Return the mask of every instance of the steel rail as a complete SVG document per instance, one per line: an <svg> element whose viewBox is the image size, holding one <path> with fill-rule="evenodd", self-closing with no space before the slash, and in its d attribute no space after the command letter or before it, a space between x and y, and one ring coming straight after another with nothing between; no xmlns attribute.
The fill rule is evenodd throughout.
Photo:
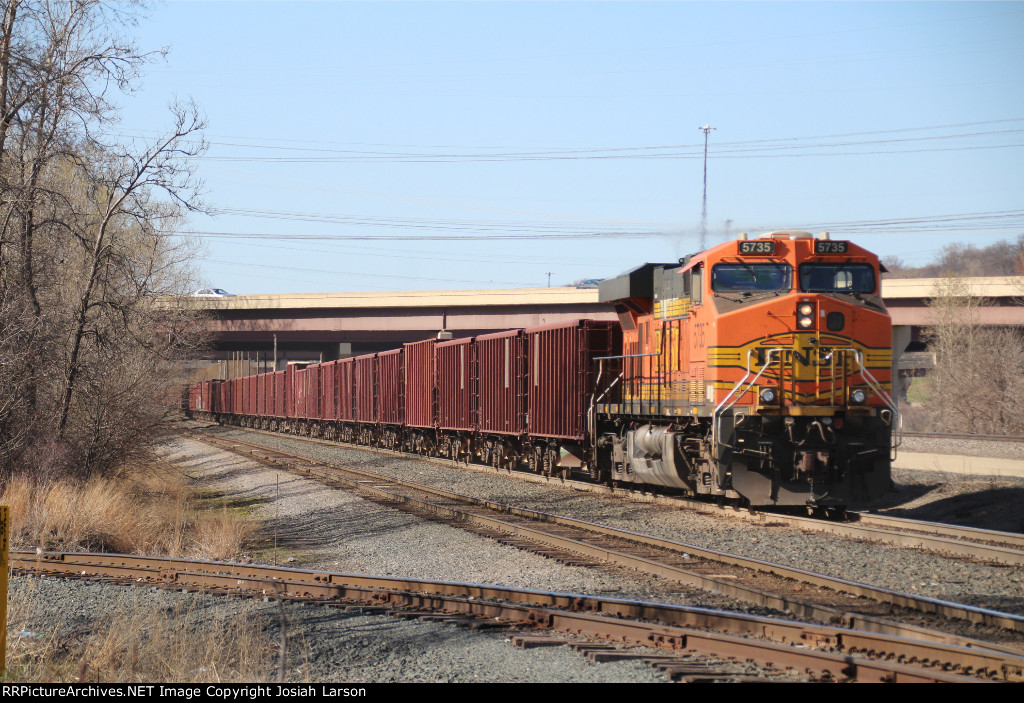
<svg viewBox="0 0 1024 703"><path fill-rule="evenodd" d="M937 433L931 432L904 432L904 437L920 438L925 439L941 439L960 440L983 441L1010 443L1024 443L1024 436L1018 435L993 435L971 434Z"/></svg>
<svg viewBox="0 0 1024 703"><path fill-rule="evenodd" d="M573 538L448 506L441 506L404 495L397 495L382 485L371 485L359 480L346 480L333 472L344 471L381 484L391 483L452 501L465 503L533 521L559 525L678 554L682 554L813 585L830 590L932 614L1010 630L1024 631L1024 616L1012 614L905 593L751 558L727 553L677 541L459 494L350 467L321 462L275 449L249 444L258 450L303 462L301 469L307 475L345 483L349 488L400 502L417 509L472 523L561 549L719 593L764 607L793 612L799 616L826 622L840 622L856 628L897 635L932 636L951 642L951 636L764 590L727 579L717 578L652 559ZM248 444L239 440L203 439L217 446ZM316 470L317 465L328 467L330 471ZM255 456L251 448L247 455Z"/></svg>
<svg viewBox="0 0 1024 703"><path fill-rule="evenodd" d="M921 549L953 557L974 559L1017 566L1024 565L1024 534L978 528L852 511L846 512L847 521L843 521L759 510L723 507L674 496L664 502L681 504L686 508L709 514L733 517L761 523L771 522L784 523L806 530L823 532L897 546Z"/></svg>
<svg viewBox="0 0 1024 703"><path fill-rule="evenodd" d="M966 538L1006 546L1014 546L1024 549L1024 534L1011 532L999 531L940 523L869 513L848 513L859 522L874 526L904 530L920 530L929 533L962 539Z"/></svg>
<svg viewBox="0 0 1024 703"><path fill-rule="evenodd" d="M810 517L768 514L772 518L806 530L829 533L844 537L855 538L902 547L915 548L953 557L974 559L1016 566L1024 566L1024 535L937 523L860 513L848 513L856 522L837 522Z"/></svg>
<svg viewBox="0 0 1024 703"><path fill-rule="evenodd" d="M983 680L1024 681L1024 654L922 641L731 612L663 604L495 586L381 576L324 572L284 567L114 554L11 552L11 566L14 570L60 576L116 578L132 584L164 584L171 588L250 592L298 600L323 599L380 606L435 610L497 620L532 628L545 628L636 645L652 646L672 650L695 650L708 655L756 661L764 666L793 667L822 677L866 681L927 681L962 682Z"/></svg>

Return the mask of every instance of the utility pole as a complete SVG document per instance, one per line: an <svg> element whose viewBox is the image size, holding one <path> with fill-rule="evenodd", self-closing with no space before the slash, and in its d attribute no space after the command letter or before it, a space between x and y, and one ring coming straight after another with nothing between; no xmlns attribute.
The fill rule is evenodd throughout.
<svg viewBox="0 0 1024 703"><path fill-rule="evenodd" d="M700 235L700 251L704 250L706 246L707 220L707 164L708 140L709 132L717 129L706 124L707 125L697 128L704 132L705 140L704 152L703 185L702 212Z"/></svg>
<svg viewBox="0 0 1024 703"><path fill-rule="evenodd" d="M547 287L550 287L551 276L553 272L547 272Z"/></svg>

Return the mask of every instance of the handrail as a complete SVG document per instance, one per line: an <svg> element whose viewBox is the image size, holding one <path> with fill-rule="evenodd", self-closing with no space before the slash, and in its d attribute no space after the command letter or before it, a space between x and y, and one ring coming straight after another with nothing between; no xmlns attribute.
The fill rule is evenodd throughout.
<svg viewBox="0 0 1024 703"><path fill-rule="evenodd" d="M771 348L767 350L764 365L750 382L742 393L736 395L737 390L747 381L751 374L751 361L753 350L748 350L747 359L747 368L744 377L740 379L727 396L715 408L712 419L712 435L711 440L713 452L718 445L720 415L737 403L741 396L750 390L754 384L764 373L772 362L772 357L775 352L783 352L784 348ZM726 405L735 394L737 399Z"/></svg>
<svg viewBox="0 0 1024 703"><path fill-rule="evenodd" d="M592 444L596 447L597 437L597 429L595 407L598 402L623 378L624 371L620 372L598 396L597 392L604 370L604 360L608 358L617 358L615 357L600 357L598 373L594 383L595 391L592 395L587 411L587 421Z"/></svg>
<svg viewBox="0 0 1024 703"><path fill-rule="evenodd" d="M877 393L892 413L893 421L891 425L892 430L890 444L891 452L890 456L891 460L895 460L897 447L901 445L902 439L903 417L890 394L886 392L882 386L868 370L863 363L863 354L860 350L852 349L856 361L860 369L861 374L871 389Z"/></svg>

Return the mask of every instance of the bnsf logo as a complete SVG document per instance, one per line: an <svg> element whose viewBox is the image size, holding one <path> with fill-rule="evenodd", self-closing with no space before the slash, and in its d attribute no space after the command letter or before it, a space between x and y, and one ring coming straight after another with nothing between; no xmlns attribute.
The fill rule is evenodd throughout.
<svg viewBox="0 0 1024 703"><path fill-rule="evenodd" d="M830 361L827 357L834 350L817 347L807 346L800 349L788 349L784 351L791 353L793 361L805 367L825 365L829 365ZM768 357L768 350L764 348L756 348L758 366L763 366L767 363ZM777 362L781 359L777 353L772 356L772 362Z"/></svg>

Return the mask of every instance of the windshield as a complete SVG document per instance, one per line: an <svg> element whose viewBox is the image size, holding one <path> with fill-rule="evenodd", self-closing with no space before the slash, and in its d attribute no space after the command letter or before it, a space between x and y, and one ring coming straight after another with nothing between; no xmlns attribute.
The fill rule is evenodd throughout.
<svg viewBox="0 0 1024 703"><path fill-rule="evenodd" d="M871 293L875 292L875 276L873 267L867 264L842 264L804 263L799 266L799 278L801 290L805 292Z"/></svg>
<svg viewBox="0 0 1024 703"><path fill-rule="evenodd" d="M711 286L713 291L722 293L735 292L758 292L789 291L791 287L792 269L787 263L759 262L757 263L721 263L713 266Z"/></svg>

